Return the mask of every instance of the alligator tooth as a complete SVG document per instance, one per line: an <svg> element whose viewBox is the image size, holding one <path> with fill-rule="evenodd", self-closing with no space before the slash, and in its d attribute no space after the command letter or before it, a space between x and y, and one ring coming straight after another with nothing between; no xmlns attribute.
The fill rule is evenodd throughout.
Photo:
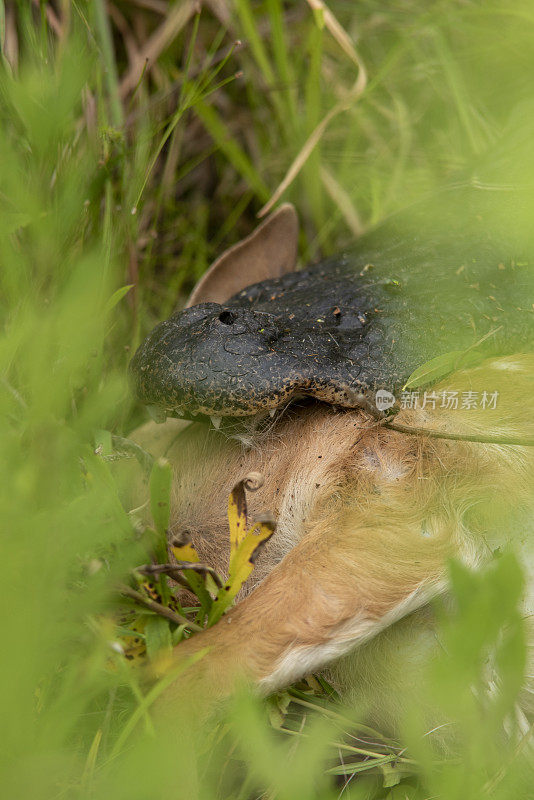
<svg viewBox="0 0 534 800"><path fill-rule="evenodd" d="M277 409L275 408L271 408L273 409L269 409L269 414L272 419L275 416Z"/></svg>
<svg viewBox="0 0 534 800"><path fill-rule="evenodd" d="M253 442L253 438L245 434L236 434L229 437L241 443L245 449L251 449Z"/></svg>
<svg viewBox="0 0 534 800"><path fill-rule="evenodd" d="M210 419L215 429L219 430L221 423L222 419L223 418L214 416L210 416Z"/></svg>
<svg viewBox="0 0 534 800"><path fill-rule="evenodd" d="M166 411L160 407L155 405L147 405L147 410L149 414L153 421L159 424L165 422L167 417Z"/></svg>

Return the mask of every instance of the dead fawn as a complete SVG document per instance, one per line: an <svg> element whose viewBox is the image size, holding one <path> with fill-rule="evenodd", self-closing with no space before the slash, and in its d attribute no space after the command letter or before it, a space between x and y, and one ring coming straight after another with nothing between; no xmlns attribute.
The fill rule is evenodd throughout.
<svg viewBox="0 0 534 800"><path fill-rule="evenodd" d="M276 521L276 532L261 553L237 604L213 627L179 644L174 651L176 662L207 647L208 653L167 690L166 705L193 695L211 706L230 692L237 679L246 679L265 695L325 666L343 695L368 710L372 723L395 731L408 703L417 701L424 668L438 649L431 600L447 593L448 562L452 557L475 569L491 560L495 552L510 549L519 555L527 574L528 590L524 599L525 616L534 613L534 587L529 523L534 497L534 447L501 441L533 442L534 354L526 352L486 359L483 363L458 370L432 387L434 393L495 392L499 402L481 407L445 407L439 403L402 408L395 418L396 425L495 441L469 441L402 432L383 425L367 408L343 409L316 401L296 401L281 414L237 432L232 423L217 430L201 423L169 419L164 425L146 424L133 437L156 456L165 455L174 467L170 541L190 537L201 559L224 575L228 562L227 499L234 485L251 473L260 473L264 482L249 498L250 518L270 510ZM276 237L254 236L219 260L193 293L193 302L222 301L244 286L293 268L296 239L285 233L283 248ZM531 690L526 684L522 698L525 711L530 709Z"/></svg>

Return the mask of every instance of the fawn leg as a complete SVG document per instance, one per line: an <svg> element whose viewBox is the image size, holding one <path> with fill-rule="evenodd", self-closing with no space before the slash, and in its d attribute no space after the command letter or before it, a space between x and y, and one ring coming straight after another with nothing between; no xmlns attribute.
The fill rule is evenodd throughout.
<svg viewBox="0 0 534 800"><path fill-rule="evenodd" d="M450 532L437 531L435 537L425 538L418 522L413 523L413 509L404 510L402 520L389 510L389 521L378 528L369 526L351 514L329 519L326 528L324 521L286 556L251 594L229 612L212 628L177 646L173 654L173 665L186 656L208 647L207 655L192 667L167 691L166 704L174 697L182 703L185 698L200 698L209 705L228 694L238 678L248 680L267 693L323 666L423 604L444 587L445 560L450 553Z"/></svg>

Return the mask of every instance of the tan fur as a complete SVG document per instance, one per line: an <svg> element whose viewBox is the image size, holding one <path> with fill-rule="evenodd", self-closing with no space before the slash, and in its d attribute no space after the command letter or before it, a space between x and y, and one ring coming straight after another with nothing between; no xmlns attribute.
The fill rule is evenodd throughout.
<svg viewBox="0 0 534 800"><path fill-rule="evenodd" d="M382 723L394 728L399 710L398 687L415 681L433 641L433 624L427 601L446 590L447 560L452 555L473 566L490 560L495 547L514 546L532 570L524 529L517 521L533 506L534 448L451 441L399 433L381 427L363 411L341 411L317 404L288 411L264 430L253 434L250 447L198 423L183 427L172 422L160 437L158 452L167 454L174 467L172 538L187 529L202 558L224 574L228 556L227 499L231 487L253 470L264 474L264 486L250 497L250 516L270 510L278 520L277 533L259 556L246 596L215 627L176 647L176 660L207 646L211 652L188 673L187 681L169 689L169 699L182 697L197 683L208 703L226 694L237 677L242 675L267 692L334 661L340 686L357 698L358 692ZM534 373L534 356L522 354L488 361L479 367L459 371L433 390L500 392L496 410L429 409L400 411L398 423L452 432L533 437L534 429L530 400ZM141 435L145 442L154 429L148 426ZM526 610L532 610L532 599L525 598ZM376 658L376 681L370 678Z"/></svg>

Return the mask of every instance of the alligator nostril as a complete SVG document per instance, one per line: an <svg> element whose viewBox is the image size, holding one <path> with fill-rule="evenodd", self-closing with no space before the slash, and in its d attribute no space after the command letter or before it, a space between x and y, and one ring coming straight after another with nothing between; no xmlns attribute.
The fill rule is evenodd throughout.
<svg viewBox="0 0 534 800"><path fill-rule="evenodd" d="M222 323L228 325L232 325L238 316L230 311L225 310L219 314L218 320Z"/></svg>

